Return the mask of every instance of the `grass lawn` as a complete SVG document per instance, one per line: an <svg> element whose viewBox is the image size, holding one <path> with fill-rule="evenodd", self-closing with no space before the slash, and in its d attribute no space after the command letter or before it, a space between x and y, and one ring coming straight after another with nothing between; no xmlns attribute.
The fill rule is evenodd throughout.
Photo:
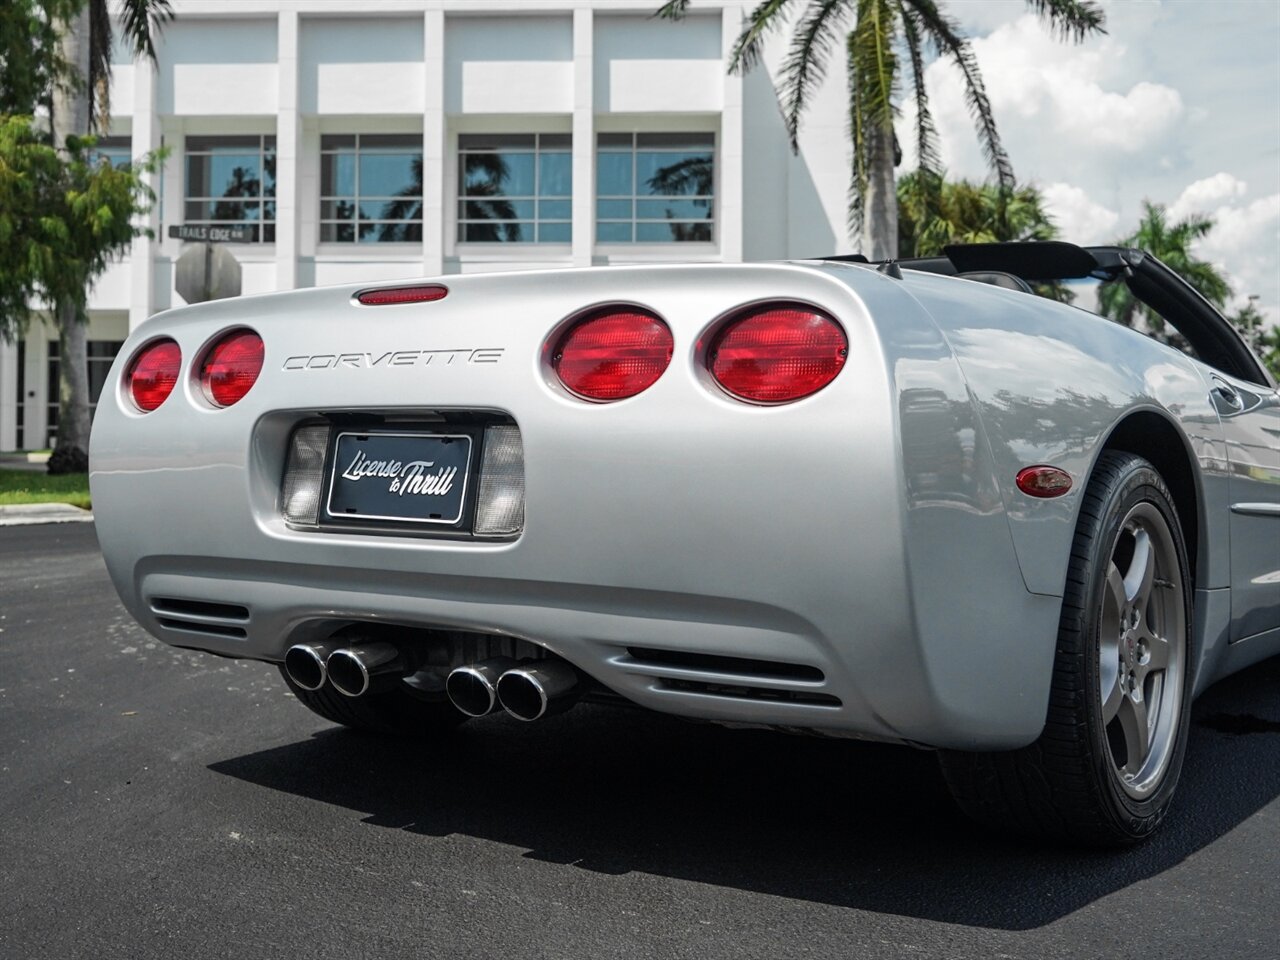
<svg viewBox="0 0 1280 960"><path fill-rule="evenodd" d="M74 474L51 476L43 472L23 470L0 469L0 505L47 503L68 503L87 509L91 506L87 474Z"/></svg>

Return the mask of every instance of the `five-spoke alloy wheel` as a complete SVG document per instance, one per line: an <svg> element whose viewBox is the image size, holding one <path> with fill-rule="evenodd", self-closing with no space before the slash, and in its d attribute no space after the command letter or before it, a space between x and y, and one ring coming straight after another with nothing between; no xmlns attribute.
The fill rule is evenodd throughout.
<svg viewBox="0 0 1280 960"><path fill-rule="evenodd" d="M1123 520L1108 563L1099 619L1099 674L1102 717L1114 770L1124 790L1135 799L1144 799L1160 782L1172 757L1182 709L1186 623L1184 589L1179 566L1178 545L1170 527L1155 504L1145 501L1134 506Z"/></svg>
<svg viewBox="0 0 1280 960"><path fill-rule="evenodd" d="M1128 844L1148 836L1167 814L1179 775L1186 744L1193 681L1192 584L1182 529L1170 492L1151 462L1131 453L1107 451L1100 456L1082 498L1065 585L1045 730L1032 746L1005 753L943 753L942 768L957 802L973 817L998 828L1025 834L1102 845Z"/></svg>

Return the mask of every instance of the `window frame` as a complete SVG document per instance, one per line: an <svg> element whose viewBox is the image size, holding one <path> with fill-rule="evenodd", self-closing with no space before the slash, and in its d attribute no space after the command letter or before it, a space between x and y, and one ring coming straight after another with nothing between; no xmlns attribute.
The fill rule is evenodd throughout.
<svg viewBox="0 0 1280 960"><path fill-rule="evenodd" d="M416 156L425 165L423 135L419 132L395 133L376 131L351 132L330 130L319 133L316 222L316 244L334 250L370 250L420 247L425 236L426 222L425 183L421 184L422 192L417 195L418 217L400 220L361 216L361 203L366 200L384 203L407 198L372 195L366 197L361 193L360 174L360 161L363 154L385 154ZM342 154L354 155L353 193L346 195L324 193L324 165L326 156L337 156ZM419 227L419 239L397 240L361 240L360 225L380 227L388 225L408 226L415 224ZM324 203L350 201L354 204L353 217L348 220L324 216ZM363 148L361 140L366 137L404 139L404 145ZM352 236L349 240L325 236L325 226L352 226ZM352 146L325 146L325 139L338 138L352 138Z"/></svg>
<svg viewBox="0 0 1280 960"><path fill-rule="evenodd" d="M183 143L182 188L182 225L230 226L245 225L255 229L256 237L250 244L256 247L274 245L277 220L275 174L269 194L265 183L268 155L274 160L277 154L277 138L275 133L193 133L186 136ZM216 157L217 151L208 149L191 149L190 141L224 141L256 139L260 188L258 196L239 198L223 196L213 197L191 195L191 157ZM191 203L212 204L223 201L247 206L256 204L259 212L258 218L233 220L206 218L188 219L186 206ZM272 205L272 216L267 220L265 213L268 202ZM248 154L254 149L247 145L241 153ZM271 239L266 239L267 227L271 228Z"/></svg>
<svg viewBox="0 0 1280 960"><path fill-rule="evenodd" d="M460 253L477 250L492 251L510 250L543 251L571 248L573 240L573 195L572 168L574 159L572 134L556 130L484 132L462 130L456 134L453 153L455 168L451 233L454 247ZM469 154L495 154L504 152L533 152L533 194L503 195L489 199L533 203L533 216L527 219L479 220L464 216L467 202L490 202L485 198L466 195L466 168L465 157ZM569 192L565 194L542 194L541 187L543 157L548 154L568 156L570 166ZM534 239L504 240L469 240L464 237L467 225L479 223L500 225L509 223L530 225L533 229ZM469 148L463 145L467 138L531 137L533 141L531 148ZM568 215L564 217L541 217L541 207L544 202L568 204ZM562 239L542 240L540 236L544 225L568 226L568 235ZM544 147L544 137L565 141L563 146Z"/></svg>
<svg viewBox="0 0 1280 960"><path fill-rule="evenodd" d="M131 169L133 162L131 136L97 136L95 146L88 151L90 162L95 164L99 163L104 159L109 159L114 155L122 158L111 162L111 166L115 169Z"/></svg>
<svg viewBox="0 0 1280 960"><path fill-rule="evenodd" d="M674 245L687 250L710 249L719 247L721 213L719 203L721 169L719 160L720 138L717 131L705 129L674 130L596 130L593 159L595 166L595 195L592 199L594 234L593 240L595 248L621 253L650 249L668 249ZM643 201L661 200L663 195L638 193L638 153L665 149L660 145L644 145L640 140L651 137L684 137L708 139L712 166L711 194L679 195L678 199L690 201L709 200L707 218L660 219L639 217L639 204ZM602 153L628 154L631 158L631 195L603 194L600 187L600 158ZM639 227L646 224L669 224L710 225L710 236L706 239L638 239ZM625 201L631 204L631 218L599 216L601 201ZM600 233L601 224L630 224L631 240L602 239ZM622 136L630 137L630 146L613 145L601 147L603 137L617 138ZM679 148L665 148L675 152Z"/></svg>

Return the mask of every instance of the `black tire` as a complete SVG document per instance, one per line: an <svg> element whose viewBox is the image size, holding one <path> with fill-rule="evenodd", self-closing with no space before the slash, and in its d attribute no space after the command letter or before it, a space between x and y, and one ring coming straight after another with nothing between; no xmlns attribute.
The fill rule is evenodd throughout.
<svg viewBox="0 0 1280 960"><path fill-rule="evenodd" d="M1124 846L1144 839L1157 828L1169 810L1185 752L1194 677L1192 586L1183 537L1172 497L1154 466L1129 452L1103 452L1084 494L1067 576L1045 729L1035 743L1021 750L999 753L941 752L941 767L955 800L971 818L1005 832L1097 846ZM1144 548L1153 559L1145 580L1138 569ZM1115 684L1109 675L1112 636L1115 640ZM1106 722L1103 714L1121 704ZM1130 580L1138 584L1130 598ZM1104 704L1104 683L1110 692Z"/></svg>
<svg viewBox="0 0 1280 960"><path fill-rule="evenodd" d="M332 722L364 732L405 737L425 738L446 734L467 718L448 702L421 699L403 685L353 698L340 693L327 684L314 691L303 689L292 681L282 665L279 670L290 690L301 703L320 716Z"/></svg>

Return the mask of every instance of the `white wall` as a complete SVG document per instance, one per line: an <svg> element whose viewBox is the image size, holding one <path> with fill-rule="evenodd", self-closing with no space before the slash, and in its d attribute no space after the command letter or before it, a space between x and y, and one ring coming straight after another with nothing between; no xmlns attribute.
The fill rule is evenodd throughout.
<svg viewBox="0 0 1280 960"><path fill-rule="evenodd" d="M572 20L569 16L509 16L455 17L447 20L445 47L445 109L448 114L518 114L571 113L573 109L573 43Z"/></svg>
<svg viewBox="0 0 1280 960"><path fill-rule="evenodd" d="M722 108L724 67L721 57L721 17L691 16L678 23L641 16L600 16L595 21L594 99L597 113L692 112L717 112Z"/></svg>
<svg viewBox="0 0 1280 960"><path fill-rule="evenodd" d="M276 18L216 19L185 19L180 17L167 25L157 48L160 80L156 111L161 114L204 116L273 115L277 112Z"/></svg>
<svg viewBox="0 0 1280 960"><path fill-rule="evenodd" d="M421 17L341 18L303 18L300 23L299 110L304 114L334 115L373 112L385 115L408 114L421 116L424 108L424 38Z"/></svg>

